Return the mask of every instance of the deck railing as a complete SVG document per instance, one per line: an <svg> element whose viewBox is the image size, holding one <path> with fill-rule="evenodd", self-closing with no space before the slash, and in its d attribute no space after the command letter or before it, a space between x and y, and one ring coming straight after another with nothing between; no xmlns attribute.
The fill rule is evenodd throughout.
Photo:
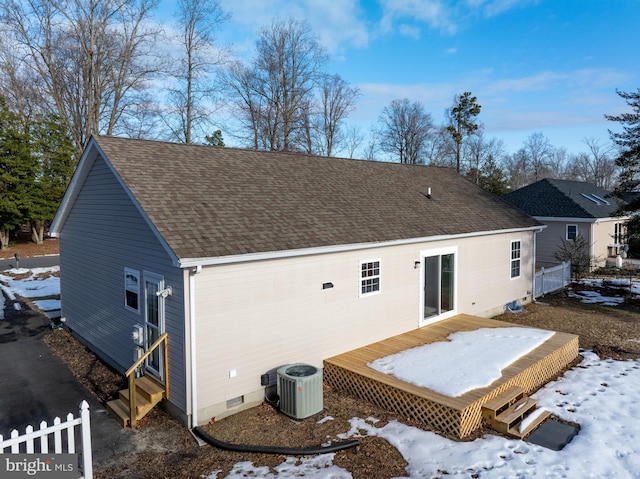
<svg viewBox="0 0 640 479"><path fill-rule="evenodd" d="M135 375L136 371L140 368L152 353L161 346L163 346L162 351L163 376L164 386L164 398L169 398L169 385L168 346L168 334L164 333L159 337L137 361L126 371L125 376L127 377L129 386L129 404L130 422L131 428L135 428L137 419L136 414L136 398Z"/></svg>

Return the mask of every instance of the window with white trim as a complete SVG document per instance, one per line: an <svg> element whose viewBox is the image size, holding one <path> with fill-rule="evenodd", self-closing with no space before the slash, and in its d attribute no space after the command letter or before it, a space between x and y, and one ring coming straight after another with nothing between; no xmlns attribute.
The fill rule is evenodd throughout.
<svg viewBox="0 0 640 479"><path fill-rule="evenodd" d="M520 277L521 271L521 243L520 239L515 241L511 241L510 275L511 278L516 278Z"/></svg>
<svg viewBox="0 0 640 479"><path fill-rule="evenodd" d="M623 243L623 224L621 223L615 223L614 226L614 242L617 246L618 245Z"/></svg>
<svg viewBox="0 0 640 479"><path fill-rule="evenodd" d="M574 224L567 224L566 227L566 239L569 240L576 240L578 235L578 225Z"/></svg>
<svg viewBox="0 0 640 479"><path fill-rule="evenodd" d="M380 260L360 261L360 296L368 295L380 292Z"/></svg>
<svg viewBox="0 0 640 479"><path fill-rule="evenodd" d="M139 271L129 268L124 268L125 290L125 308L136 312L140 311L139 305L140 287L140 275Z"/></svg>

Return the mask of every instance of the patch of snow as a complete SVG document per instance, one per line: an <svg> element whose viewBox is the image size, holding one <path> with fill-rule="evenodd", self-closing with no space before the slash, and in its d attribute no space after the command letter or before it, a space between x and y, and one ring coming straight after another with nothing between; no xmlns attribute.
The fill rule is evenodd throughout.
<svg viewBox="0 0 640 479"><path fill-rule="evenodd" d="M60 295L60 278L56 276L51 276L44 278L38 276L39 274L52 273L59 271L59 266L45 268L35 268L32 270L22 268L9 270L11 274L22 275L32 273L30 276L20 279L16 279L12 276L4 274L0 276L6 287L12 290L13 294L28 298L33 298Z"/></svg>
<svg viewBox="0 0 640 479"><path fill-rule="evenodd" d="M547 408L537 408L530 414L522 420L518 427L518 431L521 433L524 431L532 424L541 416L547 412Z"/></svg>
<svg viewBox="0 0 640 479"><path fill-rule="evenodd" d="M368 366L377 371L391 375L406 382L452 397L456 397L475 389L488 386L500 377L503 369L542 344L552 336L554 332L531 328L511 327L509 328L482 328L477 330L457 332L450 335L447 341L433 343L403 351L371 362ZM495 347L496 343L501 344L500 348Z"/></svg>
<svg viewBox="0 0 640 479"><path fill-rule="evenodd" d="M32 302L42 311L48 312L49 311L59 310L61 306L60 299L47 299L45 300L36 300Z"/></svg>
<svg viewBox="0 0 640 479"><path fill-rule="evenodd" d="M274 468L275 472L273 474L267 466L254 466L252 462L246 461L235 464L230 474L226 476L226 479L254 478L271 479L294 478L303 477L313 479L353 479L350 472L333 464L334 453L299 459L294 457L289 457L282 463ZM214 479L218 476L216 472L216 476L210 476L206 479Z"/></svg>
<svg viewBox="0 0 640 479"><path fill-rule="evenodd" d="M617 306L624 303L624 298L620 297L604 296L597 291L585 290L586 291L568 292L568 296L576 298L581 300L581 302L588 304L600 304L608 306Z"/></svg>
<svg viewBox="0 0 640 479"><path fill-rule="evenodd" d="M317 424L322 424L326 422L334 420L335 418L331 416L327 416L317 421Z"/></svg>
<svg viewBox="0 0 640 479"><path fill-rule="evenodd" d="M14 310L19 311L22 309L21 306L21 304L17 302L13 303Z"/></svg>

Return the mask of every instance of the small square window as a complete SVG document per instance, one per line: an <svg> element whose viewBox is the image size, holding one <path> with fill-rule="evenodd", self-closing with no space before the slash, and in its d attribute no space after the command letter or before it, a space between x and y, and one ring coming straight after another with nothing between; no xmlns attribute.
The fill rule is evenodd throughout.
<svg viewBox="0 0 640 479"><path fill-rule="evenodd" d="M511 241L511 251L510 274L510 278L515 278L520 277L521 269L521 241Z"/></svg>
<svg viewBox="0 0 640 479"><path fill-rule="evenodd" d="M139 271L128 268L125 268L124 274L125 276L125 308L138 312L139 312L139 290L140 286L139 275Z"/></svg>
<svg viewBox="0 0 640 479"><path fill-rule="evenodd" d="M569 240L576 240L576 239L578 235L578 226L574 224L568 224L566 228L566 239Z"/></svg>
<svg viewBox="0 0 640 479"><path fill-rule="evenodd" d="M378 260L361 262L360 281L360 294L361 296L375 293L380 291L380 261Z"/></svg>

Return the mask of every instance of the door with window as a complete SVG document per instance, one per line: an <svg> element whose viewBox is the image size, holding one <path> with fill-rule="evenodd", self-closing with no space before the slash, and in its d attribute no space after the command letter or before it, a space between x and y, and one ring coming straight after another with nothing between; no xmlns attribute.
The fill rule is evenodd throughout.
<svg viewBox="0 0 640 479"><path fill-rule="evenodd" d="M153 344L164 332L164 298L158 293L164 289L164 279L160 276L152 273L144 272L144 297L145 329L145 351L148 351ZM161 352L161 348L156 348L146 361L145 366L146 371L156 376L163 381L163 360Z"/></svg>
<svg viewBox="0 0 640 479"><path fill-rule="evenodd" d="M421 264L422 269L421 284L421 313L420 322L421 326L433 323L455 314L456 288L456 272L455 249L440 250L423 252Z"/></svg>

